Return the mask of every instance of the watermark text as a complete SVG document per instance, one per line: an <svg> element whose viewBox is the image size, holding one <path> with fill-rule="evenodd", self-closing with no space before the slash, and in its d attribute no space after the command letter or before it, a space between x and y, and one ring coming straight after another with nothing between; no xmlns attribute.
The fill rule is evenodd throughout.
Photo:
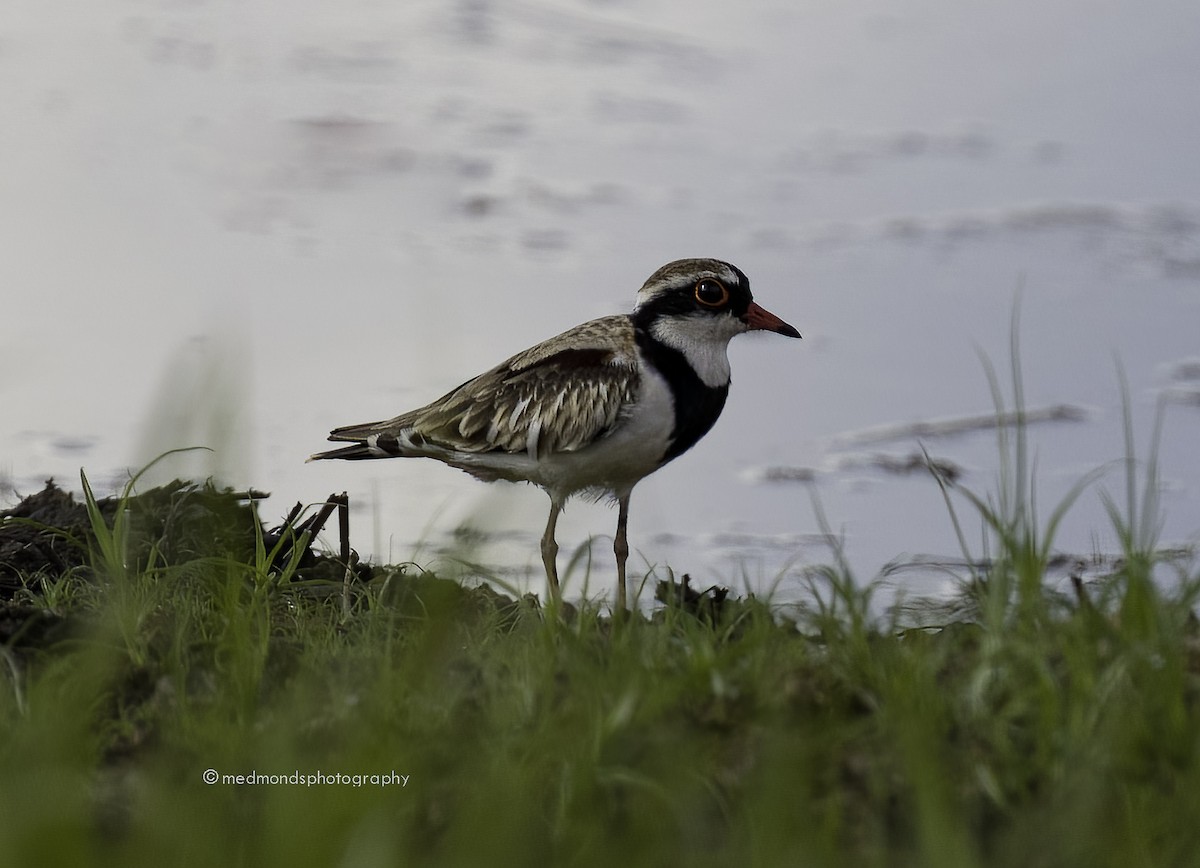
<svg viewBox="0 0 1200 868"><path fill-rule="evenodd" d="M397 786L406 788L410 780L410 775L399 773L393 770L379 773L353 773L316 771L304 772L298 770L288 773L264 773L253 770L243 773L224 773L209 767L202 774L202 781L208 785L261 786L293 786L316 787L328 786L373 787L383 788Z"/></svg>

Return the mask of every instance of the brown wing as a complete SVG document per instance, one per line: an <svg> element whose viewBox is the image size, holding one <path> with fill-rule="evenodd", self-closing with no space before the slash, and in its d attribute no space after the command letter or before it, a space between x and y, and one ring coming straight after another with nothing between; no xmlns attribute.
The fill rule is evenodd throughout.
<svg viewBox="0 0 1200 868"><path fill-rule="evenodd" d="M528 452L532 455L579 450L607 432L618 421L622 408L633 401L639 383L632 325L627 316L613 316L586 323L516 355L495 368L467 382L431 404L384 422L340 428L331 433L330 440L364 441L373 435L380 446L395 440L463 452Z"/></svg>

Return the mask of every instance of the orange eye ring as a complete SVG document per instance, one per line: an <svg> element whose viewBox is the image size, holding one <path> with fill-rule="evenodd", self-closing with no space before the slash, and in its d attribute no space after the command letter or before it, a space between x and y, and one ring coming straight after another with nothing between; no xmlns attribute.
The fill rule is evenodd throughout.
<svg viewBox="0 0 1200 868"><path fill-rule="evenodd" d="M727 287L720 281L713 278L705 278L697 282L694 288L694 297L699 304L705 307L714 309L722 307L728 303L730 296Z"/></svg>

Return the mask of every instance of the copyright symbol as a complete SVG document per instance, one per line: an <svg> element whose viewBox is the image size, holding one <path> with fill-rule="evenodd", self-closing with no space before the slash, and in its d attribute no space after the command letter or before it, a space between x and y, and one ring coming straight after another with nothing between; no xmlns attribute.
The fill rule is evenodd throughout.
<svg viewBox="0 0 1200 868"><path fill-rule="evenodd" d="M216 769L209 768L202 773L202 778L205 783L211 785L216 783L219 778L219 774Z"/></svg>

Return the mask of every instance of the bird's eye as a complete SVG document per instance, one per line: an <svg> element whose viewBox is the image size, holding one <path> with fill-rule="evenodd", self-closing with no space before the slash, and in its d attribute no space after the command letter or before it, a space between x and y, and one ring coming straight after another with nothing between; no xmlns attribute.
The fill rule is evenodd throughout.
<svg viewBox="0 0 1200 868"><path fill-rule="evenodd" d="M710 278L700 280L695 286L694 292L695 300L705 307L718 308L726 304L729 299L728 289L718 280Z"/></svg>

